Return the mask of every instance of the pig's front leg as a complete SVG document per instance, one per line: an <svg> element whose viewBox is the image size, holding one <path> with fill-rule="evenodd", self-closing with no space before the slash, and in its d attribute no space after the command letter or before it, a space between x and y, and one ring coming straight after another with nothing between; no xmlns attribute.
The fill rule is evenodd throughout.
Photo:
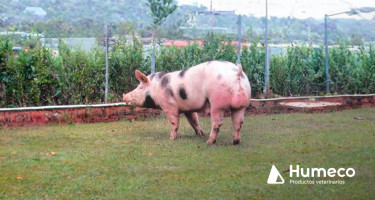
<svg viewBox="0 0 375 200"><path fill-rule="evenodd" d="M211 132L209 138L206 143L211 145L215 143L216 142L216 138L220 128L223 123L224 113L224 111L219 109L212 109L211 107L211 124L212 122Z"/></svg>
<svg viewBox="0 0 375 200"><path fill-rule="evenodd" d="M171 125L171 130L170 139L173 140L177 138L178 136L179 120L179 112L177 111L165 111L166 116L168 119Z"/></svg>
<svg viewBox="0 0 375 200"><path fill-rule="evenodd" d="M199 124L198 115L198 113L196 112L187 112L183 114L185 114L185 115L188 120L188 121L195 131L196 135L199 137L205 136L204 135L204 134Z"/></svg>

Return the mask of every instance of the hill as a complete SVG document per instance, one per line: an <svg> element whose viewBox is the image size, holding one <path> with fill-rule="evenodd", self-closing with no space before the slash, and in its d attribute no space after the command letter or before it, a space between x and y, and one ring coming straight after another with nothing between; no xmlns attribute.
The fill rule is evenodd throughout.
<svg viewBox="0 0 375 200"><path fill-rule="evenodd" d="M111 29L113 34L130 34L136 32L140 34L144 37L150 36L149 26L152 22L147 5L145 0L134 1L130 0L11 0L0 5L0 30L15 31L22 31L38 33L42 33L47 37L102 37L104 34L104 24L111 24ZM167 20L160 31L161 37L172 38L191 38L200 37L211 30L234 36L237 32L237 16L233 14L220 16L215 16L213 21L212 16L197 14L197 11L207 10L207 7L188 6L184 5L179 7ZM322 19L318 20L312 18L308 19L282 18L270 17L269 22L270 38L276 43L294 42L298 41L322 44L324 33L324 23ZM333 43L349 40L354 44L360 44L364 42L371 42L375 41L375 19L371 20L330 19L328 26L330 42ZM244 39L253 40L262 40L264 33L264 24L265 18L259 18L251 16L244 16L242 20ZM40 7L47 13L44 15L25 11L27 7Z"/></svg>

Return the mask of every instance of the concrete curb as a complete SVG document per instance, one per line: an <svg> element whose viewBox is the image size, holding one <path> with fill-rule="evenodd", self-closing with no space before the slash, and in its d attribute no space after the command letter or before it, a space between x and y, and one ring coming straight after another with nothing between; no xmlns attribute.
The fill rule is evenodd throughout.
<svg viewBox="0 0 375 200"><path fill-rule="evenodd" d="M157 117L161 116L161 110L153 109L138 108L121 103L114 103L112 104L75 105L59 106L25 107L23 108L0 108L0 127L17 126L31 125L35 124L62 123L82 123L105 122L123 120L121 119L130 120L144 118ZM375 107L375 94L367 94L365 95L349 95L327 96L288 97L286 98L260 99L251 99L249 107L247 109L247 114L251 115L302 112L308 113L317 112L325 112L365 107ZM307 104L316 103L322 103L326 102L335 103L335 105L326 103L329 106L298 107L287 106L291 102L298 102Z"/></svg>

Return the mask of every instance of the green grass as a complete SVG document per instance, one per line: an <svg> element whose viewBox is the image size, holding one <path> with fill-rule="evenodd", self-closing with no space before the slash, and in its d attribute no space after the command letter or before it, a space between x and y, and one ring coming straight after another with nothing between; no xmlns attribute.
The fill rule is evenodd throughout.
<svg viewBox="0 0 375 200"><path fill-rule="evenodd" d="M232 139L230 118L226 118L215 146L207 146L205 142L210 125L209 118L201 118L201 125L206 134L205 138L197 138L185 119L181 121L180 133L181 139L169 141L169 124L165 118L131 122L127 121L110 123L37 126L21 128L8 128L0 130L0 199L177 199L372 199L375 195L375 108L320 114L285 114L262 116L246 116L242 136L242 143L238 146L231 146ZM345 185L294 185L289 183L289 174L281 172L292 164L303 167L346 168L353 167L357 174L353 177L339 179L345 181ZM270 185L266 184L272 164L276 166L284 178L286 183L282 185ZM337 178L314 179L299 178L305 180L337 180ZM49 152L56 152L57 156L48 156ZM355 120L358 115L363 120Z"/></svg>

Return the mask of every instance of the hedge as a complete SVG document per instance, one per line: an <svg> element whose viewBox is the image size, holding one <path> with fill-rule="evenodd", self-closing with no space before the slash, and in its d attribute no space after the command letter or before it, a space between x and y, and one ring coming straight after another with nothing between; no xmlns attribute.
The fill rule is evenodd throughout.
<svg viewBox="0 0 375 200"><path fill-rule="evenodd" d="M33 49L24 50L19 53L13 53L11 40L7 38L0 38L0 107L13 107L74 104L102 103L104 99L105 75L105 55L103 49L95 49L89 52L70 48L60 41L58 55L53 55L51 50L45 48L37 43ZM270 87L273 93L283 96L320 95L325 93L325 61L323 47L315 48L308 45L287 47L286 53L271 56L270 64ZM351 50L347 44L343 43L338 46L329 49L330 61L330 92L340 94L375 93L375 52L372 46L368 48L362 47L356 51ZM171 47L161 46L156 53L156 71L169 71L181 70L205 61L216 60L236 61L236 48L231 43L230 38L210 33L204 38L202 47L196 43L192 43L185 47ZM109 81L110 101L114 102L121 101L122 93L132 90L138 83L134 76L134 70L139 69L149 74L150 58L149 54L144 52L142 44L134 38L133 42L119 40L112 47L109 54L109 64L110 68ZM251 83L253 97L259 97L262 93L264 85L264 71L265 55L264 47L254 43L242 49L241 63Z"/></svg>

